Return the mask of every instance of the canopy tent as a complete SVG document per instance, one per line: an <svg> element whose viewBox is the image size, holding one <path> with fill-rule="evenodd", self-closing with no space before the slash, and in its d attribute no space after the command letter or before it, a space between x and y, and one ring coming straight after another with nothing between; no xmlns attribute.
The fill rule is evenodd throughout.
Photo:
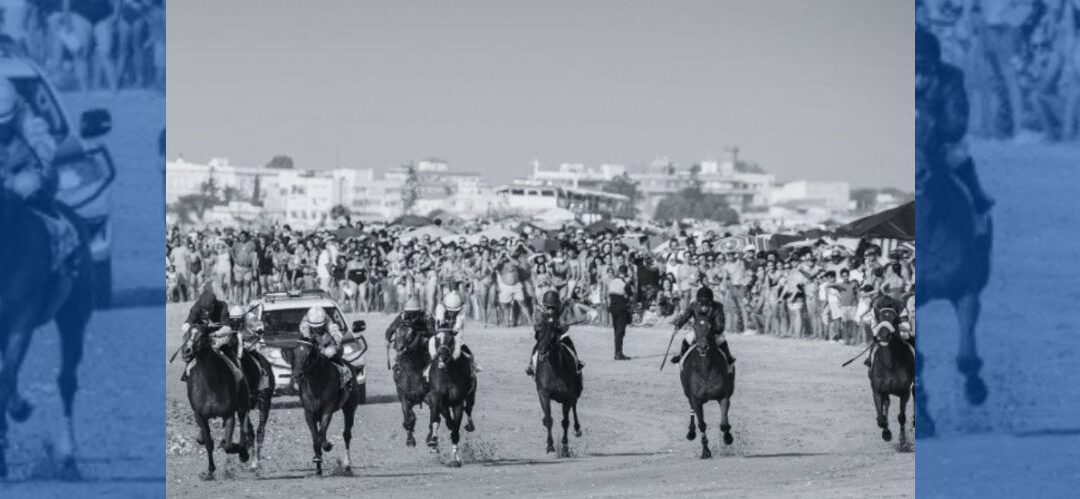
<svg viewBox="0 0 1080 499"><path fill-rule="evenodd" d="M915 240L915 202L911 201L901 206L880 212L854 221L836 229L837 234L850 237L865 238L881 238L911 241Z"/></svg>
<svg viewBox="0 0 1080 499"><path fill-rule="evenodd" d="M344 227L339 229L338 229L331 232L336 239L342 240L350 238L362 238L366 237L365 233L359 229L351 227Z"/></svg>

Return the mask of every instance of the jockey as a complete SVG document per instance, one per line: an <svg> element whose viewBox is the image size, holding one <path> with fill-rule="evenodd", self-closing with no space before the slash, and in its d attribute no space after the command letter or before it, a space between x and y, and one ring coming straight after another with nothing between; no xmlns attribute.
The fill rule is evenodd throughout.
<svg viewBox="0 0 1080 499"><path fill-rule="evenodd" d="M722 305L715 301L711 289L707 287L700 287L696 293L696 299L675 322L676 331L692 319L706 319L711 323L710 334L714 336L714 341L727 358L729 363L729 370L733 370L736 359L732 355L724 334L725 318ZM672 363L679 363L695 340L695 333L692 328L686 334L681 345L680 353L670 359Z"/></svg>
<svg viewBox="0 0 1080 499"><path fill-rule="evenodd" d="M320 307L312 306L308 311L299 326L299 331L302 338L314 341L323 356L339 366L345 368L347 372L352 372L352 367L342 358L343 350L344 333L336 323L328 320L325 310Z"/></svg>
<svg viewBox="0 0 1080 499"><path fill-rule="evenodd" d="M934 34L923 28L917 26L915 37L915 99L916 115L932 124L930 133L917 135L916 147L922 149L933 164L946 165L970 193L976 212L984 215L994 204L994 200L985 193L977 177L974 164L964 140L968 124L968 104L962 70L942 61L940 43Z"/></svg>
<svg viewBox="0 0 1080 499"><path fill-rule="evenodd" d="M247 311L244 307L237 305L229 308L229 321L228 326L233 330L238 332L238 342L240 347L237 354L237 361L242 364L245 358L256 367L259 373L259 390L269 388L267 376L271 369L268 362L257 349L264 331L255 314Z"/></svg>
<svg viewBox="0 0 1080 499"><path fill-rule="evenodd" d="M542 303L543 309L537 312L536 316L533 322L535 330L534 337L538 334L542 326L549 323L554 323L556 327L560 329L560 341L571 350L577 360L577 369L580 374L585 364L578 359L576 348L571 339L565 334L568 327L561 324L561 317L562 313L560 296L557 290L549 290L542 296ZM534 344L526 372L527 376L533 376L535 372L535 366L537 359L537 351L538 345Z"/></svg>
<svg viewBox="0 0 1080 499"><path fill-rule="evenodd" d="M53 163L58 146L49 131L49 124L26 105L12 82L7 78L0 77L0 186L26 201L29 207L40 215L54 242L56 268L65 268L60 264L76 253L74 249L78 246L78 236L70 222L61 218L58 212L55 197L58 186L58 177Z"/></svg>
<svg viewBox="0 0 1080 499"><path fill-rule="evenodd" d="M476 364L470 349L463 341L463 331L466 317L460 312L464 303L457 291L451 291L444 296L441 303L436 306L434 320L436 334L428 339L428 351L432 359L436 359L436 336L450 332L455 338L452 358L456 359L464 353L475 373L481 371Z"/></svg>
<svg viewBox="0 0 1080 499"><path fill-rule="evenodd" d="M873 332L874 338L870 345L864 365L870 368L872 359L882 337L891 333L899 333L901 339L905 336L901 330L900 319L904 309L903 303L887 295L880 295L873 300L871 304L874 320ZM914 348L914 337L903 338Z"/></svg>
<svg viewBox="0 0 1080 499"><path fill-rule="evenodd" d="M403 311L394 319L386 331L386 338L387 344L392 344L395 335L399 328L404 326L409 328L413 331L419 332L423 337L425 341L434 336L436 331L435 323L435 319L422 310L418 298L412 296L406 300Z"/></svg>
<svg viewBox="0 0 1080 499"><path fill-rule="evenodd" d="M189 311L188 319L181 325L181 331L185 336L186 344L190 334L201 334L203 330L198 328L191 330L196 326L204 326L206 334L216 333L228 333L235 330L230 328L228 306L224 301L218 300L211 289L206 288ZM238 380L243 380L243 374L239 366L239 354L235 335L231 335L227 341L221 342L211 342L212 347L216 353L224 359ZM187 365L180 381L187 381L188 373L194 362L189 353L185 352L184 359ZM225 353L220 350L226 345L235 345L231 355Z"/></svg>

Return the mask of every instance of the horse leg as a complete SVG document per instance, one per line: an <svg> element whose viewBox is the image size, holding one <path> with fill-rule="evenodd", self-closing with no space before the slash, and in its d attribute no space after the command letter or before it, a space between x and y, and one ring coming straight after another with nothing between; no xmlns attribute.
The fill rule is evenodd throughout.
<svg viewBox="0 0 1080 499"><path fill-rule="evenodd" d="M25 355L33 329L28 325L24 326L9 328L3 351L2 367L0 367L0 478L6 477L8 471L4 455L7 447L7 417L4 413L5 407L10 411L9 403L18 398L17 391L17 374Z"/></svg>
<svg viewBox="0 0 1080 499"><path fill-rule="evenodd" d="M696 413L692 402L691 400L690 413L690 417L688 431L686 438L689 441L693 441L696 437L696 432L695 421Z"/></svg>
<svg viewBox="0 0 1080 499"><path fill-rule="evenodd" d="M245 407L238 411L237 415L237 419L240 423L240 427L239 444L237 444L237 452L241 463L246 463L249 459L250 456L248 451L250 445L249 432L244 430L250 427L249 410Z"/></svg>
<svg viewBox="0 0 1080 499"><path fill-rule="evenodd" d="M344 472L345 476L352 476L351 459L351 450L350 446L357 402L355 398L350 402L345 404L342 411L344 420L344 426L343 437L345 449L345 453Z"/></svg>
<svg viewBox="0 0 1080 499"><path fill-rule="evenodd" d="M437 452L438 446L438 435L437 435L440 422L440 411L439 402L432 403L432 401L428 402L430 415L429 420L429 433L426 440L428 446L432 453Z"/></svg>
<svg viewBox="0 0 1080 499"><path fill-rule="evenodd" d="M916 339L915 346L915 357L916 361L915 365L914 398L914 410L915 412L913 424L916 439L933 437L936 432L935 424L931 418L927 409L927 396L922 381L922 368L923 362L921 354L918 348L918 342Z"/></svg>
<svg viewBox="0 0 1080 499"><path fill-rule="evenodd" d="M208 461L208 469L204 472L200 474L200 478L205 481L209 481L214 479L214 474L216 469L213 456L214 446L208 419L204 418L200 415L196 413L195 418L200 430L201 439L206 450Z"/></svg>
<svg viewBox="0 0 1080 499"><path fill-rule="evenodd" d="M882 430L881 436L884 441L891 441L892 434L888 427L887 417L889 401L887 394L876 392L873 393L875 405L877 413L877 424Z"/></svg>
<svg viewBox="0 0 1080 499"><path fill-rule="evenodd" d="M238 445L234 443L232 438L235 428L236 419L235 414L223 419L222 423L225 433L220 443L220 445L224 450L226 454L234 454L238 452Z"/></svg>
<svg viewBox="0 0 1080 499"><path fill-rule="evenodd" d="M553 423L553 420L551 416L550 397L545 393L539 391L539 400L544 415L542 421L547 431L546 448L546 453L551 453L555 452L554 441L551 431Z"/></svg>
<svg viewBox="0 0 1080 499"><path fill-rule="evenodd" d="M578 419L577 406L576 407L577 401L575 400L572 406L573 415L574 419L574 423L575 437L580 438L582 435L581 426Z"/></svg>
<svg viewBox="0 0 1080 499"><path fill-rule="evenodd" d="M701 459L708 459L712 457L711 451L708 446L708 441L706 431L706 424L703 409L703 403L696 400L693 402L695 415L698 421L698 428L701 435L701 440L702 448Z"/></svg>
<svg viewBox="0 0 1080 499"><path fill-rule="evenodd" d="M323 415L320 421L319 428L320 436L320 440L322 444L322 450L325 452L329 452L333 449L333 445L329 440L327 436L327 432L332 420L333 414L333 410L327 410Z"/></svg>
<svg viewBox="0 0 1080 499"><path fill-rule="evenodd" d="M261 458L261 452L264 442L266 425L271 407L273 388L265 389L259 399L259 421L256 434L255 443L255 452L256 460L251 469L257 469Z"/></svg>
<svg viewBox="0 0 1080 499"><path fill-rule="evenodd" d="M978 296L974 294L969 294L952 300L960 325L960 344L957 365L958 369L966 378L965 388L968 402L973 405L980 405L987 399L987 387L979 375L979 371L982 366L982 362L977 353L975 338L975 329L981 306Z"/></svg>
<svg viewBox="0 0 1080 499"><path fill-rule="evenodd" d="M723 436L723 441L725 445L731 445L734 440L730 432L731 428L728 417L728 414L730 406L730 396L719 401L721 412L720 428Z"/></svg>
<svg viewBox="0 0 1080 499"><path fill-rule="evenodd" d="M563 432L561 442L560 457L569 458L570 454L568 443L568 436L570 404L565 403L561 404L563 415L561 422Z"/></svg>
<svg viewBox="0 0 1080 499"><path fill-rule="evenodd" d="M405 399L403 394L398 394L401 398L401 403L403 415L403 429L407 432L406 443L406 447L415 447L416 443L413 433L415 428L416 417L411 403Z"/></svg>
<svg viewBox="0 0 1080 499"><path fill-rule="evenodd" d="M322 475L322 446L320 440L320 434L318 426L318 422L314 413L305 410L305 418L311 434L314 454L313 461L316 466L316 475Z"/></svg>
<svg viewBox="0 0 1080 499"><path fill-rule="evenodd" d="M86 293L74 291L57 315L56 323L61 342L61 367L57 382L63 405L63 427L58 439L58 449L61 460L62 474L70 478L79 477L75 459L76 442L73 421L74 398L78 388L77 370L83 355L85 332L86 325L92 313L93 304L90 292L89 273L84 273L82 281L86 285L78 287Z"/></svg>
<svg viewBox="0 0 1080 499"><path fill-rule="evenodd" d="M911 392L904 392L899 398L899 402L898 415L897 419L899 424L899 446L901 449L905 448L907 441L905 428L906 422L906 406Z"/></svg>
<svg viewBox="0 0 1080 499"><path fill-rule="evenodd" d="M467 432L471 432L475 431L475 426L472 417L472 412L475 402L475 387L466 397L464 403L464 412L467 420L464 428Z"/></svg>
<svg viewBox="0 0 1080 499"><path fill-rule="evenodd" d="M451 433L452 451L452 460L449 464L450 467L461 468L462 462L459 453L458 445L460 438L460 429L463 413L463 405L457 405L446 411L447 426L448 425Z"/></svg>

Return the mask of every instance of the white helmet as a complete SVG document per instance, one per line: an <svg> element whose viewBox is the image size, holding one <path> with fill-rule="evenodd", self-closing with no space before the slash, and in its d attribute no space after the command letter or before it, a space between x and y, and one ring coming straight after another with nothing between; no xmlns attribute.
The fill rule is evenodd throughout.
<svg viewBox="0 0 1080 499"><path fill-rule="evenodd" d="M229 319L243 319L245 315L245 310L242 306L238 305L233 305L229 310Z"/></svg>
<svg viewBox="0 0 1080 499"><path fill-rule="evenodd" d="M321 307L311 307L306 314L306 319L310 326L317 327L325 325L326 321L326 313Z"/></svg>
<svg viewBox="0 0 1080 499"><path fill-rule="evenodd" d="M15 117L18 106L19 99L19 95L13 84L8 78L0 77L0 125L8 123Z"/></svg>
<svg viewBox="0 0 1080 499"><path fill-rule="evenodd" d="M462 307L463 303L462 299L459 294L455 291L451 291L445 295L443 302L443 306L447 311L456 312L460 311Z"/></svg>

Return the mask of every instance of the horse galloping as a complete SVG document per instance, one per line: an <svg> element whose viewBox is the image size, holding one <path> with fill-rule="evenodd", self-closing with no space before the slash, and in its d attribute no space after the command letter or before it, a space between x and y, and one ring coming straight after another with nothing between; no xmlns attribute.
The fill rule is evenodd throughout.
<svg viewBox="0 0 1080 499"><path fill-rule="evenodd" d="M469 432L474 431L472 414L477 386L477 380L472 368L470 360L464 355L453 358L454 342L458 341L454 335L444 332L435 336L436 355L429 369L429 390L425 399L429 407L430 413L429 433L427 437L427 444L434 452L438 447L438 430L440 419L444 420L451 433L453 460L448 464L452 467L461 467L461 461L458 448L463 413L469 419L464 429Z"/></svg>
<svg viewBox="0 0 1080 499"><path fill-rule="evenodd" d="M968 403L980 406L987 399L987 388L979 373L983 363L976 350L975 329L981 307L979 296L989 280L993 230L992 221L988 214L978 219L969 195L944 165L932 165L925 151L916 147L916 237L918 241L916 273L916 308L935 300L944 299L951 303L958 318L960 329L960 341L956 369L965 376L965 392ZM935 434L934 424L926 409L926 393L919 381L922 364L916 341L916 381L915 388L916 438Z"/></svg>
<svg viewBox="0 0 1080 499"><path fill-rule="evenodd" d="M553 323L545 321L540 327L537 337L537 357L534 377L538 396L544 415L543 422L547 432L547 453L555 452L552 434L551 400L561 403L563 416L561 422L563 432L559 457L570 457L567 433L569 425L569 415L573 410L575 436L579 438L582 434L577 412L577 403L583 390L583 378L577 367L577 358L561 341L564 332Z"/></svg>
<svg viewBox="0 0 1080 499"><path fill-rule="evenodd" d="M713 339L710 321L700 318L692 318L695 336L694 343L681 362L680 377L684 393L688 400L691 408L691 413L687 440L693 440L695 436L695 416L697 420L697 427L701 434L702 453L700 458L705 459L712 457L706 434L706 424L704 418L704 403L716 400L720 404L721 416L720 427L726 446L734 442L728 417L730 399L734 391L735 373L729 370L729 361L721 352Z"/></svg>
<svg viewBox="0 0 1080 499"><path fill-rule="evenodd" d="M906 420L906 405L911 396L915 377L915 358L913 350L900 336L897 317L898 309L886 308L881 311L881 320L874 329L874 339L879 345L871 359L871 366L868 371L877 417L877 424L882 429L881 438L888 443L892 437L887 420L890 403L890 396L896 396L899 400L898 419L900 436L899 445L903 449L907 441L905 428Z"/></svg>
<svg viewBox="0 0 1080 499"><path fill-rule="evenodd" d="M413 408L423 402L429 390L428 383L424 376L424 372L430 364L429 356L426 343L423 336L414 329L403 324L395 332L393 338L393 346L397 353L393 367L393 378L396 386L397 394L403 413L403 428L407 433L406 446L415 448L416 442L414 436L415 423L417 419Z"/></svg>
<svg viewBox="0 0 1080 499"><path fill-rule="evenodd" d="M305 418L311 434L314 453L313 461L316 466L316 475L322 475L322 453L332 450L332 444L326 439L326 433L335 412L341 411L344 418L343 438L346 451L344 465L346 475L352 475L350 446L355 413L360 397L360 386L354 382L344 383L341 373L333 361L322 354L314 341L306 338L297 339L294 349L284 351L286 359L292 367L292 377L296 380L299 390L301 404L304 408Z"/></svg>
<svg viewBox="0 0 1080 499"><path fill-rule="evenodd" d="M250 406L250 394L246 383L237 379L224 354L215 351L211 343L222 335L235 334L230 330L211 332L208 325L198 325L186 333L182 348L185 361L194 361L190 368L187 383L187 395L200 431L199 443L207 449L208 469L199 476L204 480L213 480L216 469L213 457L214 445L209 423L210 419L222 418L227 428L223 443L226 454L239 454L240 462L247 463L249 456L245 431L241 430L239 446L231 441L236 419L240 419L242 428L250 424L247 413Z"/></svg>
<svg viewBox="0 0 1080 499"><path fill-rule="evenodd" d="M74 268L67 276L54 268L51 252L52 240L43 220L29 208L22 198L0 186L0 225L9 236L0 246L0 307L0 480L8 475L6 459L8 416L15 422L27 421L34 407L18 392L18 373L35 330L54 320L60 337L61 365L57 382L63 405L63 423L58 439L61 474L66 477L79 477L75 456L75 440L73 419L74 397L78 387L77 370L83 354L85 330L94 308L94 274L85 229L78 217L64 207L57 208L75 227L79 243L73 254Z"/></svg>
<svg viewBox="0 0 1080 499"><path fill-rule="evenodd" d="M246 351L243 356L241 365L249 390L252 411L258 411L258 422L257 427L252 424L250 417L246 419L242 431L247 433L246 440L250 444L249 452L254 458L250 466L252 470L258 469L265 436L265 428L270 412L275 385L272 367L267 359L260 353L256 351Z"/></svg>

